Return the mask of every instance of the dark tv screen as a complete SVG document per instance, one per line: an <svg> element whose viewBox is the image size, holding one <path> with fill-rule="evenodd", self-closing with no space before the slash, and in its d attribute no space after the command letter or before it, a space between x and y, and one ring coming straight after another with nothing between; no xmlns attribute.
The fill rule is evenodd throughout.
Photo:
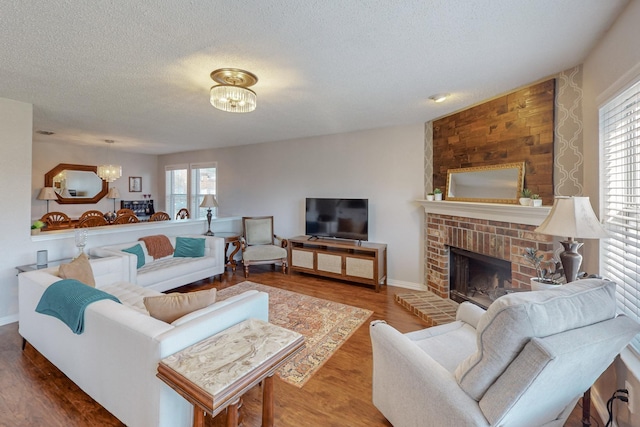
<svg viewBox="0 0 640 427"><path fill-rule="evenodd" d="M309 236L320 237L328 237L358 240L368 240L368 199L349 199L327 198L306 198L305 230L305 234Z"/></svg>

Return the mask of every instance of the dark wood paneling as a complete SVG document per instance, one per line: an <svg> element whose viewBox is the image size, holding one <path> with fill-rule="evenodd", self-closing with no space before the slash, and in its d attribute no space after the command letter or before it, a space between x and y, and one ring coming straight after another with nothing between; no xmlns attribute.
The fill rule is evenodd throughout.
<svg viewBox="0 0 640 427"><path fill-rule="evenodd" d="M467 167L492 165L525 161L525 186L541 196L545 205L553 203L553 163L555 79L551 79L528 87L433 122L433 186L445 189L447 170Z"/></svg>

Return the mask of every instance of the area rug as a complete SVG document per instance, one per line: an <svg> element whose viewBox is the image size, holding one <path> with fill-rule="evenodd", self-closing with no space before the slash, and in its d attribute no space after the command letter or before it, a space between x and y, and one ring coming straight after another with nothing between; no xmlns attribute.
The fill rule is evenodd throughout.
<svg viewBox="0 0 640 427"><path fill-rule="evenodd" d="M354 332L372 315L372 311L309 296L248 281L217 291L217 299L221 300L253 289L269 293L269 321L274 324L302 334L305 338L305 348L277 371L277 375L284 381L298 387L302 387L311 377Z"/></svg>

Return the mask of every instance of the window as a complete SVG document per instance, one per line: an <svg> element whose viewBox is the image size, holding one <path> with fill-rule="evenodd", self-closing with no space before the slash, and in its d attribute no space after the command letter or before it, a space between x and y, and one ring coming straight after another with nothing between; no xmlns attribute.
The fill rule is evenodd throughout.
<svg viewBox="0 0 640 427"><path fill-rule="evenodd" d="M188 169L186 165L177 165L175 166L166 166L165 168L166 186L165 184L166 198L165 204L167 212L173 219L180 208L188 208L188 173L187 175Z"/></svg>
<svg viewBox="0 0 640 427"><path fill-rule="evenodd" d="M211 163L209 164L194 164L190 165L191 169L191 187L192 191L191 204L192 208L189 210L193 213L192 218L206 218L207 208L199 208L205 194L209 194L216 195L216 163ZM217 208L212 208L212 212L215 217L217 212Z"/></svg>
<svg viewBox="0 0 640 427"><path fill-rule="evenodd" d="M600 269L603 275L617 283L617 297L620 310L631 317L640 320L640 197L640 81L600 108L601 169L602 188L601 195L604 221L611 237L601 242ZM640 352L640 335L633 340L632 346Z"/></svg>
<svg viewBox="0 0 640 427"><path fill-rule="evenodd" d="M207 209L199 207L205 194L217 194L216 168L216 163L206 163L206 164L172 165L165 167L166 185L166 210L173 219L180 208L188 208L191 214L192 219L206 217ZM212 212L215 216L217 212L217 208L212 208Z"/></svg>

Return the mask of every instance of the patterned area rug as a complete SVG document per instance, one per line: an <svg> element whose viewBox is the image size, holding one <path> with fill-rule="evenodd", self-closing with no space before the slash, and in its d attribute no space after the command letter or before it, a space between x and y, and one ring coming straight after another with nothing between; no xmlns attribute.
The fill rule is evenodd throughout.
<svg viewBox="0 0 640 427"><path fill-rule="evenodd" d="M305 338L305 348L278 370L277 375L284 381L298 387L302 387L310 378L331 356L373 313L372 311L309 296L248 281L245 281L231 287L218 291L217 295L220 300L233 296L252 289L269 293L269 322L302 334Z"/></svg>

